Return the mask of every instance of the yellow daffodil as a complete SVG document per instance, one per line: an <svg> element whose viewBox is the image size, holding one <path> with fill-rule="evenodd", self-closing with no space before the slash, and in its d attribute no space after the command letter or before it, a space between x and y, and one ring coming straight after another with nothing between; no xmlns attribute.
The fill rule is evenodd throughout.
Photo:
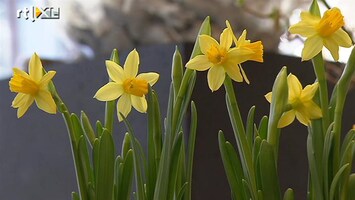
<svg viewBox="0 0 355 200"><path fill-rule="evenodd" d="M345 47L349 47L353 44L349 36L342 28L344 25L344 18L341 12L338 8L332 8L324 13L323 17L321 18L312 14L308 12L301 12L301 21L294 25L289 28L289 31L294 34L298 34L304 37L307 37L304 46L302 53L302 60L307 60L311 59L315 56L321 51L324 45L330 52L336 62L339 58L339 46Z"/></svg>
<svg viewBox="0 0 355 200"><path fill-rule="evenodd" d="M213 38L207 35L200 35L198 40L202 54L195 57L189 61L186 65L187 68L193 69L199 71L203 71L208 70L208 74L207 76L209 88L213 91L218 90L223 83L225 79L225 73L227 73L233 80L238 82L242 82L243 80L240 70L237 65L249 59L246 57L252 53L250 50L243 49L231 48L232 44L232 40L233 34L227 27L220 35L220 44Z"/></svg>
<svg viewBox="0 0 355 200"><path fill-rule="evenodd" d="M245 49L250 51L253 52L247 55L246 54L247 60L248 60L260 62L263 62L263 45L261 41L251 42L248 40L246 38L247 31L245 29L242 33L241 36L237 39L230 24L228 20L226 20L226 25L227 27L231 32L233 40L238 50L239 49ZM239 67L244 79L248 84L250 83L241 65L242 64L238 64Z"/></svg>
<svg viewBox="0 0 355 200"><path fill-rule="evenodd" d="M278 128L281 128L287 126L293 122L296 117L300 122L306 126L308 126L313 119L318 119L322 117L322 112L318 105L312 100L318 88L318 82L311 85L307 85L304 89L296 76L291 74L287 77L288 91L289 91L288 98L288 103L291 107L291 110L285 112L280 119L278 124ZM272 93L270 92L265 95L266 99L271 103L272 99Z"/></svg>
<svg viewBox="0 0 355 200"><path fill-rule="evenodd" d="M12 103L12 107L17 108L17 117L19 118L23 116L33 102L35 101L39 109L51 114L56 114L56 105L51 94L48 89L48 85L49 83L56 73L55 71L50 71L43 76L43 67L40 59L38 55L34 54L30 59L29 64L29 74L19 69L13 68L14 74L9 83L10 91L18 93Z"/></svg>
<svg viewBox="0 0 355 200"><path fill-rule="evenodd" d="M135 49L130 52L127 58L123 68L119 65L112 61L108 60L106 62L107 71L109 76L112 81L101 87L93 97L101 101L111 101L119 98L117 104L118 118L121 122L123 119L119 113L121 113L126 117L130 113L132 105L138 112L145 113L147 109L147 102L145 96L148 92L148 84L153 85L156 83L159 77L159 74L151 72L149 73L142 73L137 75L138 71L139 61L139 54Z"/></svg>

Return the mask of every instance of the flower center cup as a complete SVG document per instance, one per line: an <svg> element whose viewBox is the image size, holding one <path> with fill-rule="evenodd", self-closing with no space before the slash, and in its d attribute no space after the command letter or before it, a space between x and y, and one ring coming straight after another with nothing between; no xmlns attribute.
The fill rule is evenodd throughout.
<svg viewBox="0 0 355 200"><path fill-rule="evenodd" d="M130 79L126 79L123 83L123 86L124 90L126 93L141 97L144 95L148 93L148 83L146 80L134 78L128 78Z"/></svg>
<svg viewBox="0 0 355 200"><path fill-rule="evenodd" d="M324 13L324 15L318 24L316 28L318 32L322 37L326 37L332 34L336 31L340 29L345 24L343 16L338 8L332 8Z"/></svg>
<svg viewBox="0 0 355 200"><path fill-rule="evenodd" d="M225 60L227 56L227 51L225 49L221 49L215 46L211 46L211 47L207 52L207 56L209 61L216 65L218 64L222 64Z"/></svg>
<svg viewBox="0 0 355 200"><path fill-rule="evenodd" d="M23 93L27 94L34 95L38 92L39 89L39 85L34 81L23 76L18 74L14 74L9 83L10 87L10 89L12 92Z"/></svg>

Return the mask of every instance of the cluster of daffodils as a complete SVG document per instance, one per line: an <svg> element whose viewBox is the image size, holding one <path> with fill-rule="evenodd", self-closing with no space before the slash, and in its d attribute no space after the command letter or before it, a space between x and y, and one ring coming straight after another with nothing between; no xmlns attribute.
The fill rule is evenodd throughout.
<svg viewBox="0 0 355 200"><path fill-rule="evenodd" d="M115 49L106 64L109 82L98 90L94 96L97 100L106 102L105 122L97 121L95 129L86 114L82 112L80 118L75 114L70 112L60 97L52 80L56 71L45 71L37 54L32 55L29 64L28 73L16 68L9 84L11 92L18 93L12 103L12 107L17 108L18 119L24 115L33 102L42 110L50 114L61 113L67 125L70 138L79 191L72 194L72 200L118 200L134 198L140 200L160 199L173 200L180 199L191 200L193 159L197 122L197 111L191 97L196 79L196 71L207 71L208 86L213 93L224 85L228 112L235 136L237 149L227 141L222 130L218 134L218 145L233 199L252 200L270 199L281 200L282 194L277 171L279 140L282 129L290 124L296 119L308 128L307 146L309 166L308 200L355 199L355 174L351 172L355 148L355 129L350 130L341 143L342 115L346 95L352 77L355 72L355 49L351 55L349 61L329 100L324 64L321 53L324 46L330 51L335 61L339 58L339 47L352 47L352 41L347 33L343 30L344 18L338 8L328 9L321 18L316 0L314 0L309 12L302 12L300 22L290 27L289 31L294 34L298 34L306 38L302 54L302 60L312 59L317 79L314 83L303 87L296 75L287 73L287 68L283 67L277 76L271 91L264 96L270 104L270 113L258 122L254 119L255 106L251 108L245 124L239 109L233 83L233 81L251 83L241 65L245 62L250 61L263 62L263 46L261 41L252 42L246 38L246 29L237 37L228 21L218 41L211 36L211 25L208 17L203 22L190 60L183 67L181 56L177 48L173 56L172 77L166 119L162 119L157 95L152 86L159 80L159 74L154 72L138 74L140 61L138 52L134 49L128 55L122 68ZM140 113L148 113L147 146L146 153L140 142L134 135L134 129L127 119L132 107ZM119 122L124 121L127 131L122 143L121 153L117 156L113 135L114 112ZM182 125L190 104L191 119L188 144L184 144L187 137ZM294 200L294 191L290 188L283 193L283 200Z"/></svg>

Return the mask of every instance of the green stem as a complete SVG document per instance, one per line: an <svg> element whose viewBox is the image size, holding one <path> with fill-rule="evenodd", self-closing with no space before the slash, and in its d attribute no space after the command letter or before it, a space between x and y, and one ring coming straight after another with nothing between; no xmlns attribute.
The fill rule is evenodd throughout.
<svg viewBox="0 0 355 200"><path fill-rule="evenodd" d="M319 91L321 108L323 117L322 118L322 124L323 132L322 130L323 136L324 136L330 123L329 120L329 114L328 109L329 105L328 100L328 90L326 76L324 63L323 58L321 53L320 53L312 59L312 64L313 62L314 69L319 85Z"/></svg>
<svg viewBox="0 0 355 200"><path fill-rule="evenodd" d="M354 47L350 56L347 64L342 75L339 80L337 84L337 89L336 102L334 114L334 158L333 162L334 170L337 170L339 166L339 159L341 131L342 120L343 110L349 85L354 74L355 70L355 49Z"/></svg>
<svg viewBox="0 0 355 200"><path fill-rule="evenodd" d="M70 113L67 107L62 100L57 92L53 82L50 82L49 87L49 89L55 102L60 113L62 113L63 118L66 124L67 129L70 140L71 147L74 164L76 174L77 182L81 200L86 200L86 198L85 183L82 176L78 173L80 173L79 165L79 161L76 148L77 148L78 143L73 126L73 123L71 119Z"/></svg>
<svg viewBox="0 0 355 200"><path fill-rule="evenodd" d="M229 115L234 132L239 152L242 163L244 174L247 180L251 186L251 191L252 199L257 199L257 192L255 178L254 167L252 161L252 156L251 149L248 142L246 137L245 130L240 112L238 106L233 86L231 79L227 76L224 82L227 98L227 104Z"/></svg>

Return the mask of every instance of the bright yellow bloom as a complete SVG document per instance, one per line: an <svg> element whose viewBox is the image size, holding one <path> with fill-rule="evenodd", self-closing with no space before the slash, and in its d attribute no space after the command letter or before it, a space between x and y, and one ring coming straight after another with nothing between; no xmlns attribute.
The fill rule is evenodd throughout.
<svg viewBox="0 0 355 200"><path fill-rule="evenodd" d="M307 85L304 89L296 76L291 74L287 77L288 91L289 91L288 98L288 103L291 107L291 109L283 114L278 124L278 128L281 128L287 126L293 122L296 117L300 122L306 126L308 126L313 119L318 119L322 117L322 112L318 105L312 100L318 88L318 82L311 85ZM271 104L272 98L272 93L270 92L264 96Z"/></svg>
<svg viewBox="0 0 355 200"><path fill-rule="evenodd" d="M9 83L10 91L18 93L12 103L12 107L18 108L17 113L17 117L19 118L23 116L33 102L35 101L39 109L51 114L56 114L56 105L51 94L48 89L48 85L49 83L56 73L55 71L50 71L43 76L43 67L39 56L35 53L31 58L29 62L29 74L19 69L14 68L14 74Z"/></svg>
<svg viewBox="0 0 355 200"><path fill-rule="evenodd" d="M186 65L186 67L195 70L200 71L204 71L209 69L207 77L208 81L209 88L213 91L218 90L223 83L225 79L225 73L227 73L233 80L238 82L242 82L243 80L240 70L237 65L249 59L246 55L250 55L252 53L250 50L234 48L231 48L232 44L232 40L233 34L227 27L220 35L220 44L213 38L207 35L200 35L198 39L202 55L198 55L189 61Z"/></svg>
<svg viewBox="0 0 355 200"><path fill-rule="evenodd" d="M123 68L115 62L108 60L106 62L107 71L109 76L112 81L101 87L93 97L101 101L111 101L119 98L117 105L117 113L119 121L122 121L123 119L119 113L122 113L126 117L130 113L132 105L138 112L145 113L147 110L147 102L145 96L148 92L148 84L153 85L156 83L159 77L159 74L151 72L149 73L142 73L137 75L138 71L139 61L139 56L138 52L134 48L129 54L127 58Z"/></svg>
<svg viewBox="0 0 355 200"><path fill-rule="evenodd" d="M321 51L324 45L331 53L333 58L337 61L339 58L339 46L345 47L349 47L353 44L349 36L341 27L344 26L344 18L341 12L338 8L332 8L324 13L323 17L321 18L312 14L308 12L301 12L301 21L294 25L289 28L289 31L294 34L299 34L304 37L307 37L304 46L302 53L302 60L307 60L311 59L315 56Z"/></svg>
<svg viewBox="0 0 355 200"><path fill-rule="evenodd" d="M247 31L245 29L242 33L241 36L237 39L230 24L228 20L226 20L226 25L227 27L231 32L233 40L238 50L239 49L245 49L251 51L252 53L248 55L245 55L249 58L247 60L255 61L259 62L263 62L263 45L261 41L258 41L251 43L249 39L248 41L246 38ZM240 63L238 65L242 73L244 79L248 84L250 83Z"/></svg>

